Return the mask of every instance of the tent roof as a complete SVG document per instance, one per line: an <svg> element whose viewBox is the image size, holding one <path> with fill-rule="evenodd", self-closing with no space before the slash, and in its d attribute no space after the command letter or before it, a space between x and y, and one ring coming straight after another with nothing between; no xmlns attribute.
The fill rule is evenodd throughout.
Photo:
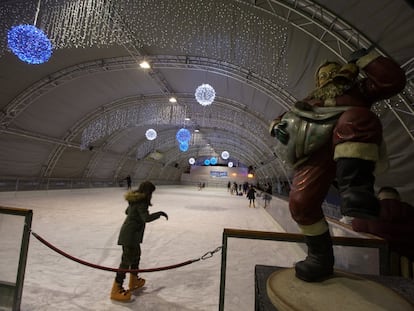
<svg viewBox="0 0 414 311"><path fill-rule="evenodd" d="M268 134L267 129L271 120L312 90L314 70L325 60L330 59L345 62L348 55L356 49L373 47L380 53L391 57L401 64L407 73L408 83L403 93L388 101L380 102L372 109L381 117L391 165L390 171L377 177L377 185L392 185L401 190L404 199L413 201L413 183L408 172L413 172L413 165L409 160L413 154L413 117L414 11L412 1L394 0L318 1L186 0L118 0L49 0L37 1L3 1L0 5L0 76L2 88L0 95L0 146L0 175L4 177L81 178L112 179L131 174L138 178L151 176L160 179L173 180L188 168L188 159L217 156L227 149L232 160L254 167L259 178L285 178L290 172L274 155L275 142ZM7 30L19 24L35 25L44 31L54 46L52 57L45 64L33 65L22 62L7 48ZM213 104L205 107L198 104L194 97L195 89L205 82L214 87L216 96ZM193 131L188 151L180 151L174 135L181 126ZM144 136L149 128L157 129L157 139L149 142ZM147 59L152 69L141 69L138 63ZM177 98L177 103L169 103L170 96Z"/></svg>

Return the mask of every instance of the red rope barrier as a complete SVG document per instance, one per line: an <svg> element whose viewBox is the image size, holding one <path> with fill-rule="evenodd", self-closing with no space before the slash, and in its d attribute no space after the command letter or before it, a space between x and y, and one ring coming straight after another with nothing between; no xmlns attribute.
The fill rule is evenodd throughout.
<svg viewBox="0 0 414 311"><path fill-rule="evenodd" d="M201 259L195 259L172 265L162 267L145 269L122 269L102 266L84 261L84 260L77 258L66 253L54 246L50 243L34 232L31 232L33 236L39 240L42 243L51 249L65 257L69 259L77 262L83 265L102 270L116 272L123 272L128 273L135 272L140 273L160 271L172 269L188 265L200 260Z"/></svg>

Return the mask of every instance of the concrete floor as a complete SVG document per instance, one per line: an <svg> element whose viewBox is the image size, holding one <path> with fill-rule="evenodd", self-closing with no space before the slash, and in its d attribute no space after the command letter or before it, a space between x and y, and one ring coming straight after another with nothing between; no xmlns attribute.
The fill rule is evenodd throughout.
<svg viewBox="0 0 414 311"><path fill-rule="evenodd" d="M108 298L115 274L81 265L64 257L45 246L32 236L30 242L21 307L21 311L128 310L182 310L218 310L221 261L221 251L216 252L213 257L195 262L187 266L169 270L141 274L147 281L145 287L134 297L134 301L126 304L116 303ZM198 258L220 246L224 228L284 232L280 225L258 203L256 209L248 208L248 201L245 196L231 196L225 188L206 188L201 191L194 187L174 186L158 186L153 196L152 212L163 210L170 216L168 221L162 218L147 225L142 247L141 269L167 266ZM97 265L118 268L122 248L116 244L120 227L125 217L124 211L127 205L123 198L126 189L118 188L105 189L61 190L37 192L0 193L0 206L33 209L32 230L58 248L75 257ZM305 256L304 252L293 243L240 239L230 239L228 243L224 310L229 311L254 310L254 268L256 264L289 267ZM273 198L270 209L286 206L285 201ZM4 274L5 265L0 266L0 276Z"/></svg>

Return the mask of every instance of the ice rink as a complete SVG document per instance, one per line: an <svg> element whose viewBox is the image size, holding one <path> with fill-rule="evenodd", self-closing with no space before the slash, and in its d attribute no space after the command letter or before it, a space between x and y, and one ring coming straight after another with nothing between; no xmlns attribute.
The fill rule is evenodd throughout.
<svg viewBox="0 0 414 311"><path fill-rule="evenodd" d="M220 285L221 251L206 259L178 268L141 274L147 281L145 287L135 295L132 302L123 304L111 301L109 297L115 273L88 267L66 258L47 247L31 235L21 307L21 311L132 310L218 311ZM279 225L258 203L255 208L248 208L247 197L230 195L225 188L205 188L200 191L196 187L182 186L158 186L153 195L151 212L163 210L170 216L168 222L163 218L147 224L142 247L141 269L147 269L168 266L198 258L222 245L223 228L284 232ZM118 268L122 249L117 244L118 233L125 216L124 212L127 204L123 197L126 190L121 187L100 189L37 191L0 194L0 205L6 207L19 207L33 210L32 230L53 245L72 256L97 265ZM229 311L254 311L254 267L258 264L290 267L306 255L296 244L235 238L229 240L227 256L227 269L224 310ZM286 207L285 201L273 197L270 209ZM8 269L3 265L0 269Z"/></svg>

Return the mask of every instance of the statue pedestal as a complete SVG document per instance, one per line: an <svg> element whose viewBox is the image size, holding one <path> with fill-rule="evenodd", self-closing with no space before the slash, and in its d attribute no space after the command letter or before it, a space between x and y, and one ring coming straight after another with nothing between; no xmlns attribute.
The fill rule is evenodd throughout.
<svg viewBox="0 0 414 311"><path fill-rule="evenodd" d="M255 286L256 284L255 311L322 311L331 310L352 311L356 310L363 311L395 310L404 311L414 311L414 281L400 277L358 275L337 271L333 277L318 283L310 283L302 281L296 278L294 268L286 268L256 265L255 270Z"/></svg>

